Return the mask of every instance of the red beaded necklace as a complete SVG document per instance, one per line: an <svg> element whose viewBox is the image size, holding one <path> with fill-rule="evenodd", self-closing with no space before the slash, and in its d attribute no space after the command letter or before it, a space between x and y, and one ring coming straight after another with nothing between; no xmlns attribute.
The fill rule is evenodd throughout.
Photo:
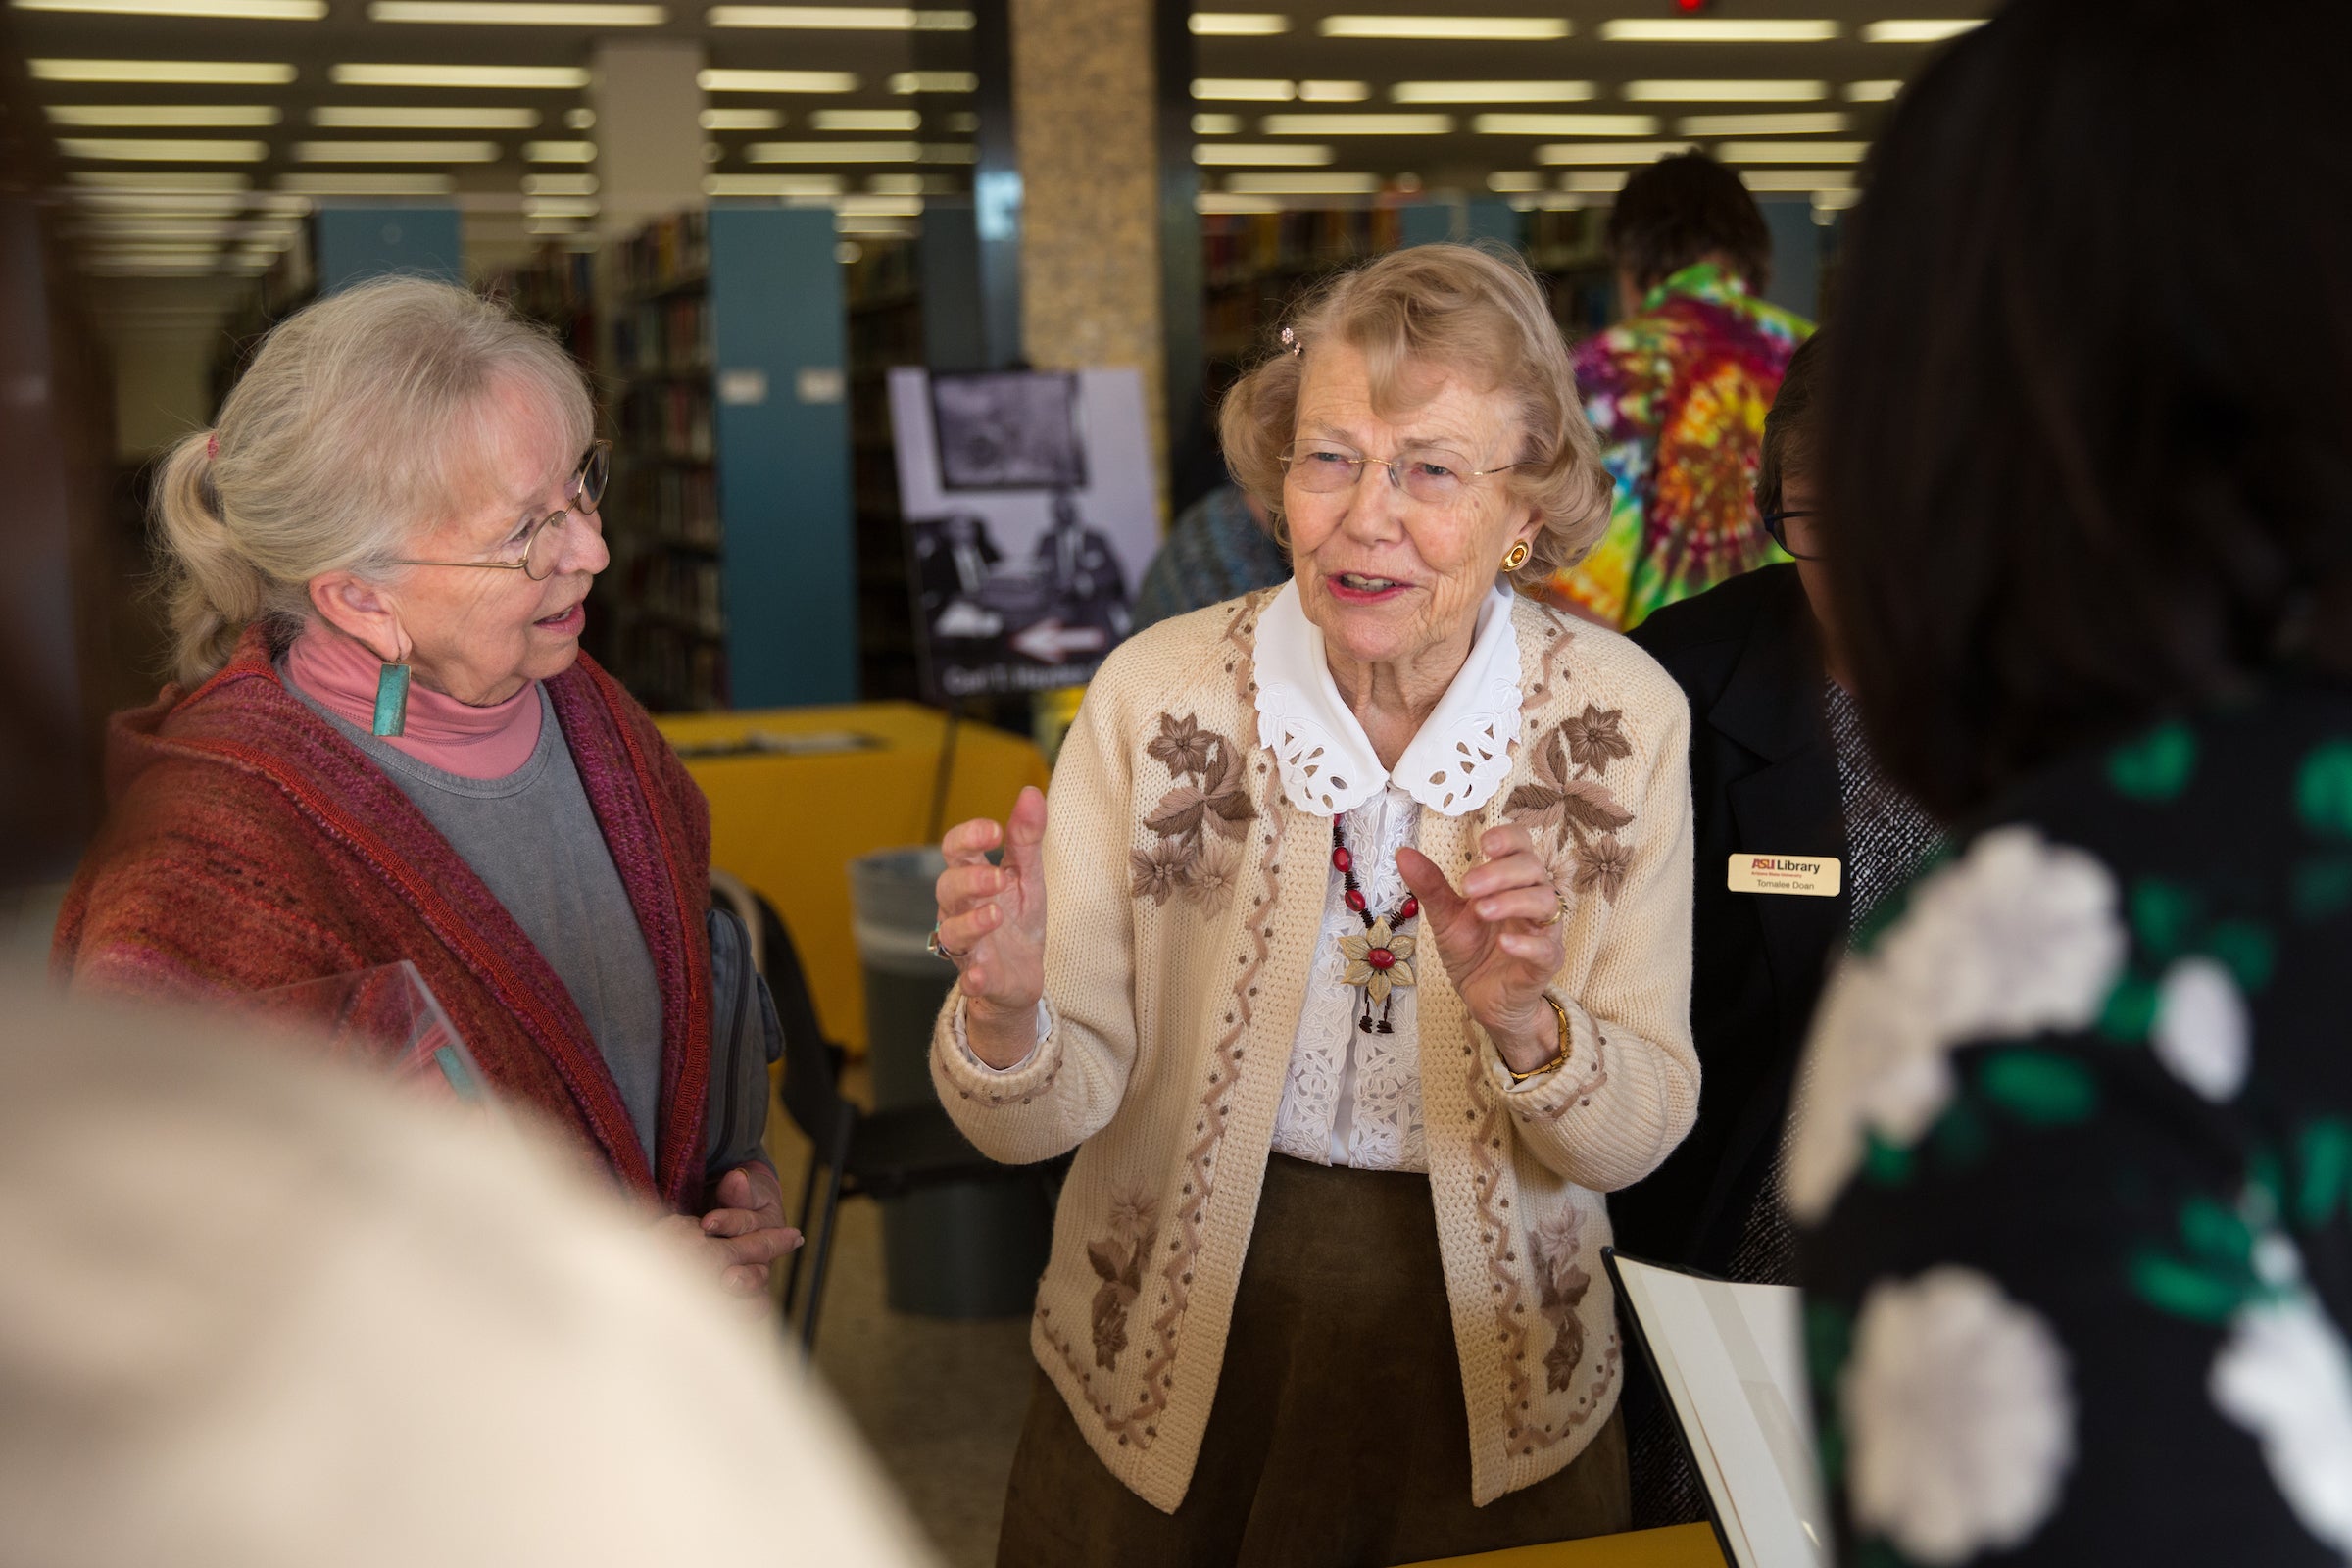
<svg viewBox="0 0 2352 1568"><path fill-rule="evenodd" d="M1352 856L1344 839L1340 818L1334 815L1332 864L1343 874L1345 905L1361 918L1366 934L1342 938L1341 949L1348 964L1342 981L1359 989L1365 999L1358 1027L1361 1032L1394 1034L1390 1015L1395 989L1413 987L1416 981L1410 960L1416 945L1413 937L1397 934L1418 912L1417 899L1408 893L1391 916L1376 916L1355 880ZM1380 1004L1380 1017L1376 1025L1371 1010L1374 1002Z"/></svg>

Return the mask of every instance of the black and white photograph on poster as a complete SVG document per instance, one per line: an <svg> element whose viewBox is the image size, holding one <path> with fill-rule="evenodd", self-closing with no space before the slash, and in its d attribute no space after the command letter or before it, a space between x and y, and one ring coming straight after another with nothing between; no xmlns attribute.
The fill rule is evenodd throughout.
<svg viewBox="0 0 2352 1568"><path fill-rule="evenodd" d="M942 704L976 695L1030 692L1083 683L1130 628L1132 596L1157 543L1154 489L1141 380L1134 370L942 373L904 368L891 371L890 392L926 699Z"/></svg>

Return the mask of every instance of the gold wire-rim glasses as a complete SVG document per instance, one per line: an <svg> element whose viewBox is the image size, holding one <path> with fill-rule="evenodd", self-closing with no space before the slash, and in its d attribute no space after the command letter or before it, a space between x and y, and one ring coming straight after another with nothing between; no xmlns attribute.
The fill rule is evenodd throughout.
<svg viewBox="0 0 2352 1568"><path fill-rule="evenodd" d="M532 581L545 581L554 574L552 560L545 573L531 570L535 551L542 539L553 538L573 512L593 514L598 510L610 476L610 441L598 440L584 454L567 489L566 506L550 513L531 525L524 540L521 560L459 562L403 559L394 564L404 565L521 570Z"/></svg>
<svg viewBox="0 0 2352 1568"><path fill-rule="evenodd" d="M1444 505L1452 501L1476 479L1521 467L1542 466L1544 460L1525 460L1482 469L1469 466L1470 459L1453 449L1432 445L1410 446L1387 461L1371 457L1341 441L1317 440L1295 442L1279 458L1287 474L1297 477L1310 494L1342 494L1359 486L1365 466L1377 466L1387 470L1393 485L1425 505ZM1320 489L1298 461L1303 454L1315 452L1333 458L1351 470L1344 481ZM1430 466L1445 471L1433 476L1421 465L1432 459L1447 460Z"/></svg>

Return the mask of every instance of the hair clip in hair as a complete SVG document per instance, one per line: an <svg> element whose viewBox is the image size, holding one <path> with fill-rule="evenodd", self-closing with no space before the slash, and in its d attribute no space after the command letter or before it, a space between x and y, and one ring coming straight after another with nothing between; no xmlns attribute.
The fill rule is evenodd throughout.
<svg viewBox="0 0 2352 1568"><path fill-rule="evenodd" d="M219 439L216 431L208 435L207 448L207 455L208 461L217 460L219 453Z"/></svg>
<svg viewBox="0 0 2352 1568"><path fill-rule="evenodd" d="M1302 352L1302 345L1292 327L1285 325L1280 332L1280 339L1286 351L1294 357L1299 356Z"/></svg>

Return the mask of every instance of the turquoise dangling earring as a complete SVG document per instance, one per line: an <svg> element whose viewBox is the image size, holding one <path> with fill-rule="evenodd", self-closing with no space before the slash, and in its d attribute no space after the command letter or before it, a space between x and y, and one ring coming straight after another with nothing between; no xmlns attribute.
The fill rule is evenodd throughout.
<svg viewBox="0 0 2352 1568"><path fill-rule="evenodd" d="M386 662L381 665L371 732L376 738L398 738L404 734L410 684L411 666L405 662Z"/></svg>

